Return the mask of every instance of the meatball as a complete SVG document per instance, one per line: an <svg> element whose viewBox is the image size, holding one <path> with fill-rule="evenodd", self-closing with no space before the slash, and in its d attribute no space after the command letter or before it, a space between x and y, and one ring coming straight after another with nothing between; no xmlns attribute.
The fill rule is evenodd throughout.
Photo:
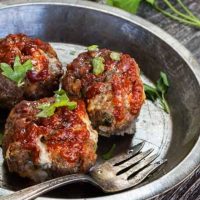
<svg viewBox="0 0 200 200"><path fill-rule="evenodd" d="M23 34L10 34L5 38L0 40L0 63L6 63L12 67L14 63L16 56L19 56L21 64L28 60L31 60L33 66L31 70L26 73L26 75L23 86L17 87L16 83L3 75L0 68L0 107L4 107L11 108L22 99L29 99L33 100L52 95L54 90L58 88L59 84L59 80L63 73L62 66L60 62L57 57L56 53L50 45L50 44L44 42L39 39L34 39L27 36ZM5 85L3 84L5 81Z"/></svg>
<svg viewBox="0 0 200 200"><path fill-rule="evenodd" d="M56 109L54 114L50 117L44 118L40 118L36 115L40 112L37 105L48 103L52 103L56 100L53 96L52 98L46 98L36 101L26 101L24 100L15 106L10 113L5 126L5 132L2 145L4 157L10 172L15 172L23 177L27 177L37 182L43 181L50 178L73 173L83 172L87 172L91 166L95 163L96 159L97 136L98 136L97 132L92 129L88 116L86 112L84 102L80 100L77 101L77 106L75 110L70 110L66 107L61 107Z"/></svg>
<svg viewBox="0 0 200 200"><path fill-rule="evenodd" d="M81 53L72 63L67 66L67 72L62 81L63 89L67 91L69 95L84 98L87 105L87 111L93 126L101 135L108 136L115 134L133 133L132 127L130 128L131 123L138 115L145 98L143 84L140 78L140 71L138 66L134 59L127 54L118 53L105 49L98 50ZM94 73L94 59L98 60L97 66L103 67L102 72L98 74Z"/></svg>

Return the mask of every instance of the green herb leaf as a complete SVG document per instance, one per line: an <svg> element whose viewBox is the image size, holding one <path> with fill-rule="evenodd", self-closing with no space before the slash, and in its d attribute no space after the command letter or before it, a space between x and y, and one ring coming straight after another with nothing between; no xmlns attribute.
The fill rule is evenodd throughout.
<svg viewBox="0 0 200 200"><path fill-rule="evenodd" d="M56 107L52 105L48 106L46 106L43 104L44 105L39 108L42 110L41 112L37 114L37 117L44 118L52 116L54 114Z"/></svg>
<svg viewBox="0 0 200 200"><path fill-rule="evenodd" d="M98 50L98 45L92 45L86 48L88 49L86 50L91 51L98 51L99 49Z"/></svg>
<svg viewBox="0 0 200 200"><path fill-rule="evenodd" d="M104 70L104 63L103 62L105 61L103 57L96 57L92 59L93 73L93 74L97 75L101 74Z"/></svg>
<svg viewBox="0 0 200 200"><path fill-rule="evenodd" d="M153 6L155 4L156 0L147 0L145 1Z"/></svg>
<svg viewBox="0 0 200 200"><path fill-rule="evenodd" d="M106 3L111 6L117 7L127 11L131 13L136 13L138 9L141 2L141 0L107 0Z"/></svg>
<svg viewBox="0 0 200 200"><path fill-rule="evenodd" d="M55 94L56 99L55 102L69 101L69 99L66 93L63 89L61 89L59 90L54 92Z"/></svg>
<svg viewBox="0 0 200 200"><path fill-rule="evenodd" d="M168 17L181 23L185 23L185 24L200 28L200 19L193 14L187 7L183 2L182 0L177 0L177 7L172 4L171 1L167 0L163 0L163 2L167 7L169 9L164 10L157 4L157 0L146 0L147 4L148 3L164 15ZM179 7L180 9L177 8Z"/></svg>
<svg viewBox="0 0 200 200"><path fill-rule="evenodd" d="M170 110L167 102L164 96L164 94L161 99L160 97L160 103L163 109L166 113L170 113Z"/></svg>
<svg viewBox="0 0 200 200"><path fill-rule="evenodd" d="M155 87L149 86L151 85L144 84L144 88L147 99L148 99L154 102L157 98L158 100L159 98L160 104L165 112L169 113L170 111L168 104L165 98L165 94L166 94L169 87L169 82L166 74L162 72L160 73L160 77L157 82Z"/></svg>
<svg viewBox="0 0 200 200"><path fill-rule="evenodd" d="M23 64L20 63L20 59L19 56L16 56L13 67L13 70L11 66L5 63L0 63L0 67L2 71L2 74L11 80L17 83L18 88L19 87L24 84L23 82L27 72L28 71L32 69L32 64L31 60L28 60Z"/></svg>
<svg viewBox="0 0 200 200"><path fill-rule="evenodd" d="M145 84L144 83L144 88L147 99L148 99L154 102L158 97L158 94L156 88L153 87L149 85Z"/></svg>
<svg viewBox="0 0 200 200"><path fill-rule="evenodd" d="M39 106L36 108L41 109L45 109L45 108L50 106L52 104L48 103L44 103L44 104L37 105Z"/></svg>
<svg viewBox="0 0 200 200"><path fill-rule="evenodd" d="M112 158L114 151L116 147L116 144L113 144L110 150L106 153L102 155L102 158L105 160L110 160L108 159Z"/></svg>
<svg viewBox="0 0 200 200"><path fill-rule="evenodd" d="M167 77L165 73L161 72L160 75L160 77L158 81L157 82L156 87L158 91L159 92L163 94L165 94L166 93L169 86L169 83Z"/></svg>
<svg viewBox="0 0 200 200"><path fill-rule="evenodd" d="M114 6L113 4L113 0L108 0L106 1L107 5Z"/></svg>
<svg viewBox="0 0 200 200"><path fill-rule="evenodd" d="M115 61L119 61L120 59L120 53L116 52L113 51L112 53L111 51L110 58Z"/></svg>
<svg viewBox="0 0 200 200"><path fill-rule="evenodd" d="M77 106L77 102L73 101L69 102L71 101L67 102L66 106L67 106L69 110L74 110Z"/></svg>
<svg viewBox="0 0 200 200"><path fill-rule="evenodd" d="M51 104L49 103L40 104L37 108L41 110L42 111L37 114L37 117L41 117L44 118L52 116L55 112L56 108L62 107L66 106L69 110L74 110L77 106L77 102L73 101L70 101L65 91L61 89L62 90L55 91L55 102Z"/></svg>

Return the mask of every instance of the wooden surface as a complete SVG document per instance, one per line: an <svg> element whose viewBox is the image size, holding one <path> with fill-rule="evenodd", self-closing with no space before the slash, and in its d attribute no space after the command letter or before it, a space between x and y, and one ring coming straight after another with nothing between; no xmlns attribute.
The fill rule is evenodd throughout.
<svg viewBox="0 0 200 200"><path fill-rule="evenodd" d="M163 29L174 37L180 42L188 49L192 52L193 55L198 61L200 64L200 27L199 29L183 25L168 18L159 13L146 4L142 4L142 5L138 13L138 15L157 25ZM153 199L158 200L194 200L200 200L200 167L196 169L196 170L193 174L189 176L187 180L186 180L181 184L173 189L169 191L164 194L159 195L159 196ZM200 17L200 0L188 0L184 1L188 6L196 15Z"/></svg>

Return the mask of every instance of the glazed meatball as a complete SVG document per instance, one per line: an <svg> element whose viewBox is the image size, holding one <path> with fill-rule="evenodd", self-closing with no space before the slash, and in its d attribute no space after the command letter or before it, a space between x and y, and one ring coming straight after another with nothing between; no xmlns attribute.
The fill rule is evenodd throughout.
<svg viewBox="0 0 200 200"><path fill-rule="evenodd" d="M31 99L33 100L52 95L54 90L58 88L59 84L59 80L63 73L61 64L57 57L56 53L50 45L50 44L44 42L39 39L34 39L27 36L23 34L10 34L5 38L0 40L0 63L6 63L12 67L14 63L16 56L19 56L21 64L28 60L31 60L33 67L31 70L26 73L25 81L23 86L17 87L16 83L3 75L0 68L0 107L4 107L11 108L22 99Z"/></svg>
<svg viewBox="0 0 200 200"><path fill-rule="evenodd" d="M127 54L118 53L105 49L90 51L82 53L70 64L67 67L67 72L62 81L63 89L67 91L69 95L75 96L84 99L87 105L87 111L93 126L101 135L108 136L115 134L132 133L134 132L130 125L135 123L131 123L138 115L145 98L143 84L140 78L140 71L138 66L134 59ZM99 67L103 68L102 72L98 74L94 72L95 65L100 65Z"/></svg>
<svg viewBox="0 0 200 200"><path fill-rule="evenodd" d="M95 163L96 159L97 136L98 136L97 132L92 129L88 116L85 109L84 101L78 100L76 109L70 110L66 107L57 108L55 112L51 117L44 118L40 118L36 115L40 112L37 105L48 103L52 103L55 101L54 97L50 98L46 98L36 101L26 101L24 100L15 106L10 113L5 126L5 132L2 145L4 158L10 172L15 172L23 177L27 177L37 182L43 181L50 178L73 173L83 172L87 172L91 166Z"/></svg>

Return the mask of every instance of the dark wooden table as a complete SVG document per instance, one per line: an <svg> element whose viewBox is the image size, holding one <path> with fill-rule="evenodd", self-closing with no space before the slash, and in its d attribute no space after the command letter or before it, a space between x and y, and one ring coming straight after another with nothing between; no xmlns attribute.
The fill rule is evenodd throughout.
<svg viewBox="0 0 200 200"><path fill-rule="evenodd" d="M199 63L200 63L200 27L199 29L187 26L184 25L176 22L164 16L153 9L148 5L144 3L143 3L138 13L136 14L143 18L144 18L163 29L174 37L188 49L190 50ZM160 195L153 199L166 200L177 199L177 200L181 199L182 200L200 200L200 167L199 167L185 180L179 185L173 189L165 193ZM198 16L200 17L200 0L185 0L186 5Z"/></svg>
<svg viewBox="0 0 200 200"><path fill-rule="evenodd" d="M188 49L192 52L193 55L198 61L200 64L200 27L199 29L187 26L184 25L176 22L166 17L154 10L149 6L143 3L138 13L138 15L157 25L163 29L174 37L180 42ZM155 198L153 199L166 200L172 200L170 199L177 200L200 200L200 165L185 181L173 189L169 191L164 194L162 194ZM186 5L198 16L200 17L200 0L185 0Z"/></svg>
<svg viewBox="0 0 200 200"><path fill-rule="evenodd" d="M184 25L170 19L164 16L145 3L142 4L137 14L141 17L144 18L163 29L174 37L188 49L190 50L193 55L200 64L200 28L199 29ZM200 165L192 174L188 176L188 178L171 190L157 196L154 200L200 200ZM182 0L193 12L195 15L200 17L200 0ZM157 0L161 2L163 0Z"/></svg>

